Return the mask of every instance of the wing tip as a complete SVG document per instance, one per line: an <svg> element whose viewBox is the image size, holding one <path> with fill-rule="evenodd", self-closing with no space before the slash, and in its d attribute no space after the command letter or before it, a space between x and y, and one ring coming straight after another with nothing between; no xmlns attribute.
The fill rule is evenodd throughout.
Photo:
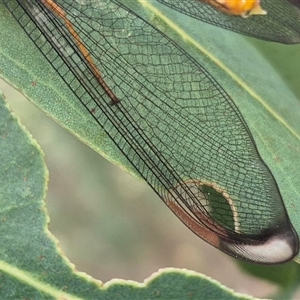
<svg viewBox="0 0 300 300"><path fill-rule="evenodd" d="M272 234L268 236L264 239L260 239L255 243L232 243L223 239L222 243L222 247L224 247L224 251L233 256L249 261L262 264L278 264L286 262L291 260L298 254L299 250L299 240L298 236L292 226L289 230L282 230Z"/></svg>

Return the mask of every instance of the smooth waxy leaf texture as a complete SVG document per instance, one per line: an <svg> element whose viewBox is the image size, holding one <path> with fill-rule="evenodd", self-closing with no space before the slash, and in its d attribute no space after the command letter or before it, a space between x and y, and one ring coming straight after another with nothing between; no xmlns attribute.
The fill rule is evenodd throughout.
<svg viewBox="0 0 300 300"><path fill-rule="evenodd" d="M47 229L48 218L44 202L48 173L44 163L44 157L38 145L10 111L0 93L0 157L1 161L0 178L1 182L0 193L0 217L1 237L0 260L0 280L1 284L0 295L1 299L122 299L187 299L209 298L236 299L254 299L247 296L235 293L209 278L191 271L181 271L174 269L165 270L155 274L143 284L118 280L105 284L94 280L85 274L76 272L74 268L62 254L57 246L57 242L51 235Z"/></svg>
<svg viewBox="0 0 300 300"><path fill-rule="evenodd" d="M299 105L296 98L281 81L274 71L254 49L240 37L231 34L187 18L167 8L152 3L144 2L142 7L137 1L129 1L125 4L151 22L166 34L174 39L188 53L211 73L226 90L238 106L251 129L263 158L271 169L279 185L291 219L297 229L297 205L299 176L297 172L296 164L299 145ZM105 134L101 133L97 125L73 98L72 94L22 32L5 9L1 5L0 10L0 19L1 25L0 39L7 42L1 43L0 58L0 75L19 89L40 107L92 147L113 161L132 171L131 167L127 163ZM12 32L18 32L21 40L11 39ZM176 24L168 21L176 20Z"/></svg>
<svg viewBox="0 0 300 300"><path fill-rule="evenodd" d="M235 101L241 110L243 115L250 127L252 127L254 136L257 140L262 139L261 144L258 145L262 153L270 151L267 139L263 138L271 136L267 134L269 128L275 128L276 136L279 132L283 137L286 130L291 141L295 137L297 146L297 124L293 125L294 116L287 118L284 116L279 115L274 107L273 103L269 104L270 99L278 95L278 88L271 91L268 89L271 81L258 79L257 72L262 69L269 74L273 74L271 69L267 67L261 59L252 52L254 50L249 47L248 51L243 50L243 56L233 55L228 56L229 51L224 46L222 42L218 45L220 37L212 43L206 44L205 40L201 40L202 46L206 46L207 49L201 48L201 44L197 41L198 37L193 39L194 34L193 29L189 29L185 32L181 30L186 24L176 27L177 25L167 20L177 19L180 24L180 17L178 20L175 13L166 10L165 15L169 13L174 17L167 19L149 3L145 2L144 6L150 13L151 21L164 32L175 39L189 54L193 54L196 60L199 60L205 67L218 81L223 87L226 83L226 90ZM212 33L209 26L207 34L203 33L206 26L202 24L201 29L201 39L205 36L213 37L218 35ZM216 60L218 56L229 65L236 73L232 73L230 69ZM284 92L286 97L293 102L293 97L280 86L280 92ZM243 67L247 71L238 70L240 60L243 62ZM115 154L118 160L118 151L109 151L113 159ZM242 41L238 42L232 40L233 45L241 44L241 48L245 47ZM259 125L256 119L257 116L261 116L263 123ZM144 11L139 11L139 6L133 8L139 13L143 15ZM251 121L251 116L255 115L255 122ZM277 149L271 153L276 156L277 161L278 159L276 153ZM277 78L273 75L272 82L276 82ZM135 1L128 1L129 6ZM232 60L235 65L231 66ZM291 124L284 120L288 119ZM279 125L278 130L274 127ZM57 107L55 107L56 113L57 115ZM106 149L104 144L102 149ZM194 25L190 28L196 28ZM242 76L247 75L245 79ZM78 117L76 113L76 122ZM189 31L189 36L186 32ZM267 158L264 158L267 163ZM272 166L269 165L272 170ZM236 76L237 74L241 77Z"/></svg>
<svg viewBox="0 0 300 300"><path fill-rule="evenodd" d="M105 131L116 143L121 151L134 166L137 166L137 170L168 204L168 198L172 191L168 189L171 185L178 184L181 180L190 184L196 179L206 182L207 180L214 185L216 183L218 187L217 192L226 187L225 191L231 195L233 203L237 209L237 214L240 221L234 221L235 231L240 231L246 234L257 234L260 228L266 228L271 230L276 227L276 222L282 223L281 216L284 216L280 209L279 198L276 194L276 184L272 183L271 173L265 177L264 165L254 169L259 170L255 174L251 175L249 180L246 175L244 182L242 172L252 174L252 166L257 164L256 154L251 152L249 145L254 143L251 139L247 139L248 134L247 129L243 132L243 122L240 118L235 108L230 104L231 100L222 95L223 99L218 97L223 93L220 90L211 88L212 82L204 81L205 72L201 74L194 73L194 77L198 77L195 83L188 84L189 73L177 74L179 77L176 79L172 71L168 70L171 81L165 81L160 86L159 73L164 68L157 68L157 62L166 58L159 53L159 48L155 46L160 42L163 44L169 43L171 47L167 44L165 51L171 51L170 55L182 62L179 66L186 62L182 57L186 55L187 68L183 67L182 72L191 72L193 63L198 68L197 63L192 61L189 57L189 49L184 48L187 52L180 52L180 50L172 47L168 40L162 35L157 34L152 41L153 32L148 36L147 28L152 32L152 28L144 23L138 22L135 26L136 17L121 8L116 14L115 10L119 5L106 2L104 10L98 10L97 16L103 13L100 17L99 22L89 24L85 23L79 26L87 26L87 46L96 53L99 43L102 38L97 31L104 31L104 36L107 29L110 30L110 26L114 26L114 40L110 42L110 48L102 50L104 55L108 54L107 58L103 58L104 61L108 60L105 70L110 74L115 73L113 78L117 76L115 72L124 72L124 75L116 79L115 83L120 90L120 94L117 98L127 99L142 96L146 102L137 103L133 102L132 107L125 108L128 112L126 118L138 115L136 119L129 120L117 119L113 121L110 119L106 120L107 115L100 116L98 111L94 111L93 100L86 99L78 87L79 82L75 84L72 79L68 79L69 75L63 68L58 70L64 80L69 83L74 92L78 93L77 97L86 105L97 120L104 120L102 125ZM201 65L213 75L221 85L224 79L233 80L226 88L226 92L235 100L234 92L242 86L246 95L239 95L240 99L250 95L266 108L264 112L269 113L265 117L272 121L273 117L277 118L277 122L281 117L271 110L267 101L256 94L254 89L249 88L245 82L224 65L220 64L214 55L214 51L209 51L196 42L169 19L164 16L161 11L164 7L159 10L149 2L143 2L142 12L136 11L142 15L146 10L156 17L152 21L166 34L180 43L180 37L191 43L191 49L196 48L198 52L197 60L201 60ZM154 57L146 64L142 63L144 59L148 59L146 56L139 54L135 63L139 65L139 69L133 68L128 73L126 68L131 66L129 65L123 70L119 68L119 64L134 60L133 52L138 50L134 47L135 43L140 43L141 48L145 43L146 47L150 44L151 47L144 49L153 53ZM231 147L235 148L238 147L235 152L244 152L238 159L240 162L238 171L228 168L227 154L225 152L224 158L218 158L221 152L217 153L215 147L221 151L231 151ZM138 147L133 145L137 140L129 141L120 139L120 133L125 128L126 134L123 133L124 138L129 133L135 136L135 123L139 123L147 142L141 145L141 140L138 141ZM158 166L163 170L163 174L157 175L152 169L159 165L159 161L150 168L148 164L148 160L152 155L156 158L167 156L168 164ZM214 97L217 101L223 102L215 106L213 112L208 112L210 108L206 108L206 98ZM190 105L187 110L182 110L179 114L174 116L178 123L175 127L175 129L169 126L169 120L175 111L186 107L184 105ZM167 143L173 147L169 150L167 145L159 145L161 140L160 133L161 129L163 134L165 132L170 132L167 136L172 137ZM114 66L114 61L119 58L119 53L111 61L111 55L115 55L113 46L114 42L118 43L118 51L124 55L124 61L120 60ZM125 20L125 25L119 27L118 22L107 25L105 17L108 17L108 24L110 24L110 18L118 18L119 13L121 16L120 21ZM240 133L233 142L235 145L231 146L232 142L225 136L236 131ZM209 124L207 128L203 123L197 125L199 120L191 117L195 114L198 117L203 114L205 122ZM184 89L176 91L176 85L170 84L177 80L184 81L183 85ZM176 168L175 173L184 174L180 177L169 174L169 165ZM179 93L183 98L188 97L187 102L181 102L174 99L174 95ZM172 85L172 89L166 95L160 94L160 90ZM196 122L193 128L202 127L200 131L193 135L192 119ZM295 130L288 124L284 121L280 120L291 132L295 134ZM150 77L148 83L148 78L137 75L145 70ZM159 101L161 97L167 97L162 103L156 102L150 97L155 93L154 99ZM151 150L148 142L149 140L159 148ZM182 151L185 145L192 145L186 154ZM193 89L197 89L198 84L202 85L200 93L194 93ZM219 67L216 75L214 70L210 71L216 63ZM184 145L172 138L177 135L180 141L184 139ZM165 123L164 121L155 129L158 120L165 118ZM52 61L55 68L62 65L60 62ZM198 108L193 101L199 101L199 94L200 96L201 104ZM89 10L87 10L86 18L95 18L93 14L89 17ZM138 77L134 83L130 79L133 75ZM139 147L145 150L139 153L134 151ZM122 78L129 78L129 86L127 80L122 84ZM145 37L146 41L139 41L140 36ZM216 47L216 43L210 41L209 45ZM125 4L130 7L133 2L129 1ZM158 60L155 61L155 52L157 50ZM118 114L118 111L114 111L111 118ZM134 36L133 44L130 44L131 36ZM148 150L147 159L142 157ZM135 95L135 90L141 91L139 95ZM212 134L214 138L210 142L209 135ZM159 178L165 176L167 183ZM166 114L165 109L170 109L170 114ZM152 50L151 46L151 42L156 44ZM183 114L189 112L189 119ZM133 170L129 163L126 165L129 169ZM198 136L201 143L196 145ZM224 113L228 115L224 123ZM194 104L195 106L195 112L191 111ZM196 174L191 171L185 171L196 169ZM206 86L210 86L208 92L206 92ZM221 110L226 108L226 112L218 112ZM220 216L218 221L224 224ZM207 239L213 244L217 246L211 239ZM111 128L110 123L114 124L115 128ZM81 82L84 78L79 74ZM138 35L138 30L142 30L140 35ZM140 110L135 111L137 107L141 107ZM251 215L251 218L241 216ZM22 26L27 27L26 21ZM226 253L230 249L226 246ZM157 83L152 85L151 80ZM130 115L131 109L135 112ZM168 126L166 130L162 129L167 125ZM93 39L99 40L98 44ZM257 75L252 79L257 80ZM212 133L210 128L215 128ZM45 53L49 53L46 47ZM176 64L171 68L177 68ZM191 89L186 93L185 89ZM199 158L199 150L202 153ZM172 190L176 191L176 185ZM146 119L144 114L149 115ZM101 43L102 48L106 46ZM168 97L170 103L166 102ZM101 63L102 56L99 57ZM167 61L172 58L167 57ZM211 157L208 161L206 157ZM184 104L188 102L192 102L189 104ZM164 117L161 115L164 111ZM185 133L188 129L188 135ZM158 156L156 153L162 153ZM248 258L252 259L250 254ZM124 120L127 125L123 124ZM84 12L86 8L82 8ZM179 157L183 156L183 160ZM116 122L119 123L116 127ZM166 65L166 72L168 65Z"/></svg>

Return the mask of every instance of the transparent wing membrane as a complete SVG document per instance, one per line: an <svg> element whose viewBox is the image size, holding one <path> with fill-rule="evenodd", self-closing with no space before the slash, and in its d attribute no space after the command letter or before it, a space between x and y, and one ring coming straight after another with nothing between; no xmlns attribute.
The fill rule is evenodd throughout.
<svg viewBox="0 0 300 300"><path fill-rule="evenodd" d="M198 0L156 0L182 13L193 17L210 24L229 30L268 41L272 41L289 44L293 44L300 43L300 0L261 0L261 7L268 13L265 15L253 15L247 18L243 18L239 16L233 16L222 13L213 7ZM199 24L199 35L201 31L201 24Z"/></svg>
<svg viewBox="0 0 300 300"><path fill-rule="evenodd" d="M80 101L127 159L135 170L140 174L174 213L194 232L212 245L233 256L260 263L279 263L293 258L298 252L298 237L289 220L277 185L270 171L260 157L251 134L240 113L232 100L218 83L204 68L166 36L125 7L126 1L89 0L75 1L29 0L25 1L3 0L7 7L28 35L73 92L76 99ZM273 251L274 244L277 250Z"/></svg>

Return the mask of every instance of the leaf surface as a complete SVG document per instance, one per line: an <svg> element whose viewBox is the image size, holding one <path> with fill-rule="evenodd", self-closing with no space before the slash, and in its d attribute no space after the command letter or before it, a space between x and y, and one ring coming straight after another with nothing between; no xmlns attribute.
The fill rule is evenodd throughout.
<svg viewBox="0 0 300 300"><path fill-rule="evenodd" d="M1 238L0 261L0 299L125 299L187 299L198 299L202 297L206 299L210 297L226 299L254 299L245 295L235 293L213 280L203 275L190 271L185 270L167 269L155 274L143 284L131 281L115 280L104 285L85 274L75 271L74 267L62 254L58 247L58 243L47 229L49 218L47 214L44 201L48 175L44 160L43 154L37 143L23 127L12 113L0 93L0 158L2 162L0 172L0 226Z"/></svg>
<svg viewBox="0 0 300 300"><path fill-rule="evenodd" d="M298 158L299 146L299 101L284 84L276 73L258 53L240 36L210 26L189 18L154 2L126 1L126 5L157 27L164 33L172 39L207 70L219 83L226 91L237 105L251 130L263 159L270 168L278 183L291 219L295 227L299 229L296 198L299 198L299 176L295 162ZM2 77L22 90L24 94L55 119L96 150L129 171L134 172L124 158L109 139L78 103L74 102L72 94L30 42L10 16L6 10L1 8L0 22L3 22L3 31L0 38L8 42L1 45L0 62ZM13 32L20 32L19 36L22 41L9 38Z"/></svg>

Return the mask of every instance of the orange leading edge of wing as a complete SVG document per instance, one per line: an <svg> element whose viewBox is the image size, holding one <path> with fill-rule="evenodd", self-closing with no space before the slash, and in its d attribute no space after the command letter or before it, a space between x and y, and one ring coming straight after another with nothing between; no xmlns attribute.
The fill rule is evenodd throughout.
<svg viewBox="0 0 300 300"><path fill-rule="evenodd" d="M202 0L202 1L215 7L220 11L227 14L236 15L241 16L245 18L251 15L265 15L267 11L264 11L260 5L260 0Z"/></svg>
<svg viewBox="0 0 300 300"><path fill-rule="evenodd" d="M65 24L68 30L73 37L78 47L78 48L83 55L90 66L95 76L102 87L111 99L113 104L117 103L120 101L118 99L111 90L106 83L102 77L101 73L100 72L94 63L92 58L89 53L87 49L82 42L78 34L70 21L67 17L66 14L62 8L52 0L42 0L41 2L54 14L65 22Z"/></svg>

